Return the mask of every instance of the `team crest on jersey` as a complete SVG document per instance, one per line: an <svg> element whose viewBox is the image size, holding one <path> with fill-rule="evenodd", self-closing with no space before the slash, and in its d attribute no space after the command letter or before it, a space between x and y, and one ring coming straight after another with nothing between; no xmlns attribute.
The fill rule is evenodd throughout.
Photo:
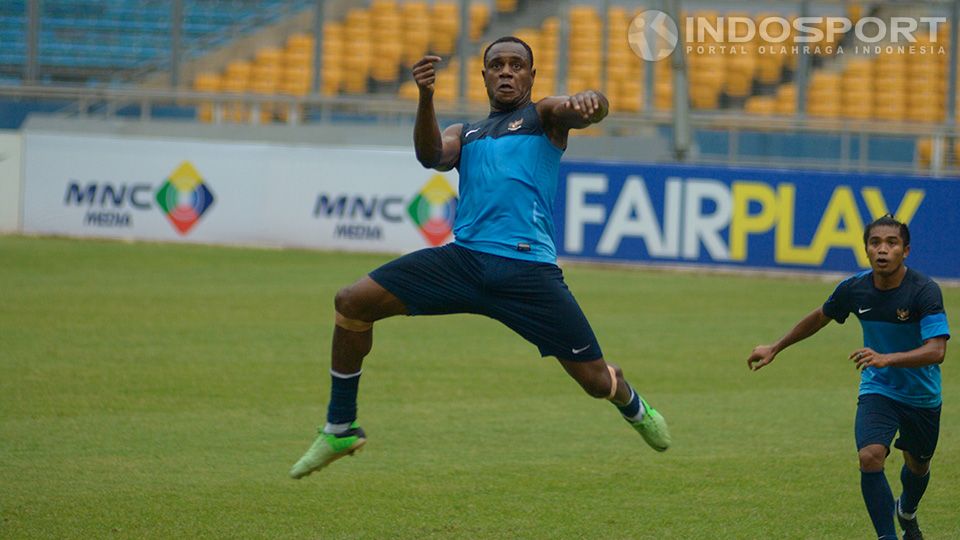
<svg viewBox="0 0 960 540"><path fill-rule="evenodd" d="M910 313L908 309L897 309L896 311L898 319L901 321L906 321L909 319Z"/></svg>
<svg viewBox="0 0 960 540"><path fill-rule="evenodd" d="M515 131L521 128L523 122L523 118L521 117L514 121L509 123L508 127L507 128L508 131Z"/></svg>

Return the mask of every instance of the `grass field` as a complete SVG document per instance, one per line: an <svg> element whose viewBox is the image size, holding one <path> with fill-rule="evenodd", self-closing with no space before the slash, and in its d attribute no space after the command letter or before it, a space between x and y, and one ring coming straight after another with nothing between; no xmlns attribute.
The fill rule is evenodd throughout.
<svg viewBox="0 0 960 540"><path fill-rule="evenodd" d="M670 421L676 446L663 455L652 452L607 403L587 397L556 363L494 321L474 316L393 319L379 323L360 389L360 417L370 438L364 451L302 481L289 480L286 472L312 440L325 412L334 291L388 259L382 256L5 237L0 241L0 538L746 538L873 538L861 497L852 430L858 375L846 357L860 342L859 324L831 325L757 373L748 372L744 359L755 344L772 340L827 297L834 284L815 280L744 277L585 267L568 267L566 279L587 313L607 354ZM954 344L943 367L945 400L940 445L919 519L929 538L960 538L960 382L954 365L960 363ZM953 332L960 330L960 289L943 289ZM893 454L886 471L898 494L901 458Z"/></svg>

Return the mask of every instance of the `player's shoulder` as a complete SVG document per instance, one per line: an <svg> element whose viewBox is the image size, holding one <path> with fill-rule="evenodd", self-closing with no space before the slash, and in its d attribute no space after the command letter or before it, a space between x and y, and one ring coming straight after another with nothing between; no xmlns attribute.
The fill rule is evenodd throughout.
<svg viewBox="0 0 960 540"><path fill-rule="evenodd" d="M863 287L872 283L872 269L868 269L849 276L840 282L837 287L839 289L854 289L858 287Z"/></svg>
<svg viewBox="0 0 960 540"><path fill-rule="evenodd" d="M926 285L930 283L936 285L933 279L920 271L915 269L912 267L907 267L904 280L914 284L922 285Z"/></svg>
<svg viewBox="0 0 960 540"><path fill-rule="evenodd" d="M911 288L918 292L932 292L939 293L940 289L939 284L934 280L925 274L908 266L904 280Z"/></svg>

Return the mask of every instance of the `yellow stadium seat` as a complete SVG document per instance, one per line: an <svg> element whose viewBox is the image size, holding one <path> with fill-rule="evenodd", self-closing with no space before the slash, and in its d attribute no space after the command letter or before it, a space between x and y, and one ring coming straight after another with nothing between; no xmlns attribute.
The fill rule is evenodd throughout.
<svg viewBox="0 0 960 540"><path fill-rule="evenodd" d="M812 117L829 118L838 118L841 114L841 108L838 102L813 102L808 103L807 114Z"/></svg>
<svg viewBox="0 0 960 540"><path fill-rule="evenodd" d="M860 105L869 105L868 109L872 109L875 98L872 87L844 87L841 91L841 102L844 108L852 107L856 108Z"/></svg>
<svg viewBox="0 0 960 540"><path fill-rule="evenodd" d="M692 107L698 109L716 109L719 104L719 93L714 88L706 87L692 87L690 90L690 99Z"/></svg>
<svg viewBox="0 0 960 540"><path fill-rule="evenodd" d="M500 13L511 13L517 10L518 4L518 0L496 0L495 4L496 10Z"/></svg>
<svg viewBox="0 0 960 540"><path fill-rule="evenodd" d="M658 80L654 83L654 107L661 110L672 110L673 91L673 87L672 83L669 79L665 80Z"/></svg>
<svg viewBox="0 0 960 540"><path fill-rule="evenodd" d="M287 50L285 51L282 64L288 67L305 67L313 65L314 55L303 51L293 50ZM331 57L325 55L324 59L324 63L327 63L327 59Z"/></svg>
<svg viewBox="0 0 960 540"><path fill-rule="evenodd" d="M218 74L212 73L200 73L195 77L194 82L193 89L198 92L208 92L212 93L220 91L220 78ZM202 122L213 122L213 104L210 102L199 102L197 109L197 119Z"/></svg>
<svg viewBox="0 0 960 540"><path fill-rule="evenodd" d="M855 75L867 77L871 76L873 72L874 64L871 60L862 58L853 58L844 66L844 75Z"/></svg>
<svg viewBox="0 0 960 540"><path fill-rule="evenodd" d="M314 50L316 41L315 38L312 34L300 33L296 33L289 36L287 40L287 50Z"/></svg>
<svg viewBox="0 0 960 540"><path fill-rule="evenodd" d="M249 78L252 69L252 65L249 61L233 61L228 64L225 74L227 78L238 79L245 79Z"/></svg>
<svg viewBox="0 0 960 540"><path fill-rule="evenodd" d="M793 115L797 113L796 102L797 99L796 88L793 84L786 84L779 87L776 94L776 109L778 114L783 115Z"/></svg>
<svg viewBox="0 0 960 540"><path fill-rule="evenodd" d="M723 85L726 78L726 72L719 71L693 70L689 74L691 89L696 88L709 88L718 92Z"/></svg>
<svg viewBox="0 0 960 540"><path fill-rule="evenodd" d="M321 93L324 95L336 95L340 90L343 80L343 72L338 68L333 68L324 66L321 76Z"/></svg>
<svg viewBox="0 0 960 540"><path fill-rule="evenodd" d="M739 74L732 74L726 78L725 85L725 93L730 96L737 97L745 97L751 94L752 86L752 79Z"/></svg>
<svg viewBox="0 0 960 540"><path fill-rule="evenodd" d="M775 97L771 96L754 96L747 99L744 106L745 112L758 115L774 115L777 111L777 101Z"/></svg>
<svg viewBox="0 0 960 540"><path fill-rule="evenodd" d="M304 85L309 88L312 82L312 70L301 68L287 67L282 71L281 78L281 85Z"/></svg>
<svg viewBox="0 0 960 540"><path fill-rule="evenodd" d="M283 53L282 49L274 47L265 47L258 50L255 54L254 63L257 65L279 65L282 63Z"/></svg>
<svg viewBox="0 0 960 540"><path fill-rule="evenodd" d="M643 106L643 87L639 81L623 81L619 83L619 101L618 110L625 112L639 112Z"/></svg>
<svg viewBox="0 0 960 540"><path fill-rule="evenodd" d="M249 77L242 77L231 76L229 74L221 80L221 91L228 93L245 93L249 88Z"/></svg>
<svg viewBox="0 0 960 540"><path fill-rule="evenodd" d="M867 120L873 117L873 103L869 100L863 100L855 102L844 102L841 109L841 115L846 118L862 120Z"/></svg>
<svg viewBox="0 0 960 540"><path fill-rule="evenodd" d="M922 138L917 140L916 145L916 155L918 164L922 167L929 167L932 162L933 146L933 140L930 138ZM941 145L941 151L946 149Z"/></svg>
<svg viewBox="0 0 960 540"><path fill-rule="evenodd" d="M401 84L398 91L398 96L402 99L412 101L416 101L419 97L419 90L415 82L411 80L412 81L407 81Z"/></svg>
<svg viewBox="0 0 960 540"><path fill-rule="evenodd" d="M588 21L593 21L598 19L598 15L596 6L587 4L575 4L570 7L569 11L571 22Z"/></svg>
<svg viewBox="0 0 960 540"><path fill-rule="evenodd" d="M763 55L758 58L757 67L757 78L761 83L768 84L774 84L780 81L782 77L783 61L779 55Z"/></svg>
<svg viewBox="0 0 960 540"><path fill-rule="evenodd" d="M902 121L906 119L906 107L902 105L897 106L888 104L884 106L874 106L874 119L889 121Z"/></svg>
<svg viewBox="0 0 960 540"><path fill-rule="evenodd" d="M475 2L470 4L469 12L470 16L470 29L469 36L472 41L478 40L482 35L489 22L490 16L489 4L485 3Z"/></svg>
<svg viewBox="0 0 960 540"><path fill-rule="evenodd" d="M219 74L206 72L204 73L199 73L194 80L194 90L201 92L216 92L220 90L220 78Z"/></svg>
<svg viewBox="0 0 960 540"><path fill-rule="evenodd" d="M268 65L261 66L255 65L252 73L249 87L251 92L261 94L273 94L277 92L280 82L280 69L278 66Z"/></svg>
<svg viewBox="0 0 960 540"><path fill-rule="evenodd" d="M906 119L909 120L919 122L929 122L931 123L945 121L943 109L935 106L909 106L906 110Z"/></svg>

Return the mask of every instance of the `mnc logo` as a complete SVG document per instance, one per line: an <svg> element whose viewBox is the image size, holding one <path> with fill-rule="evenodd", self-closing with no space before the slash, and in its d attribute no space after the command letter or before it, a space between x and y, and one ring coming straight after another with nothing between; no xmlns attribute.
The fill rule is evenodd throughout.
<svg viewBox="0 0 960 540"><path fill-rule="evenodd" d="M458 198L450 185L442 175L436 174L425 184L414 198L408 207L408 213L420 232L431 246L438 246L444 243L452 231Z"/></svg>
<svg viewBox="0 0 960 540"><path fill-rule="evenodd" d="M212 193L203 181L203 179L190 162L184 161L169 176L156 194L156 201L172 224L181 235L185 235L191 229L214 202L214 197Z"/></svg>

